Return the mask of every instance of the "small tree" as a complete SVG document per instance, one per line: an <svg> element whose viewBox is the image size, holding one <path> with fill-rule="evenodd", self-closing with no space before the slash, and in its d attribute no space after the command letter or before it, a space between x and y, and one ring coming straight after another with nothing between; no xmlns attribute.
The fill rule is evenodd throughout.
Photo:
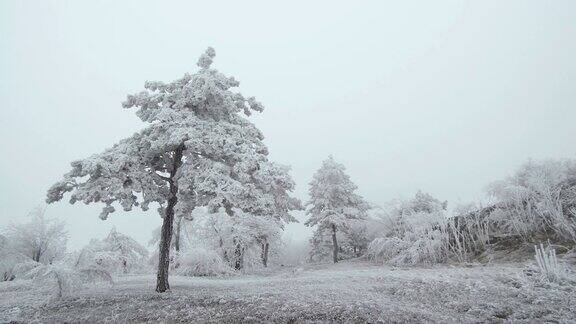
<svg viewBox="0 0 576 324"><path fill-rule="evenodd" d="M333 260L334 263L338 262L338 249L337 230L349 227L349 220L365 219L367 210L369 206L362 197L354 193L357 187L345 172L345 168L342 164L338 163L331 157L324 161L320 169L316 171L310 184L309 191L310 200L305 204L308 208L306 212L310 217L305 224L308 226L320 225L319 228L330 228L332 236Z"/></svg>
<svg viewBox="0 0 576 324"><path fill-rule="evenodd" d="M193 241L192 245L204 245L210 250L216 251L226 263L227 262L233 269L240 270L244 268L245 259L247 254L250 256L249 261L251 265L261 264L265 267L268 265L269 257L271 250L280 246L281 238L281 224L276 220L272 218L257 216L236 209L232 217L224 212L216 213L207 213L195 212L196 216L194 220L191 224L192 230L191 238ZM257 256L256 260L253 256Z"/></svg>
<svg viewBox="0 0 576 324"><path fill-rule="evenodd" d="M269 261L270 249L274 246L278 246L281 239L281 234L282 224L280 224L274 219L262 217L252 216L251 217L249 215L242 220L244 226L249 234L253 239L252 243L257 245L260 249L260 258L263 266L267 268Z"/></svg>
<svg viewBox="0 0 576 324"><path fill-rule="evenodd" d="M347 253L352 257L358 257L362 256L365 252L370 242L368 236L366 224L366 221L351 221L348 227L343 230L345 238L345 248Z"/></svg>
<svg viewBox="0 0 576 324"><path fill-rule="evenodd" d="M48 191L47 202L54 202L62 199L65 193L72 192L70 202L82 201L86 204L100 202L106 204L100 216L105 220L115 209L112 204L119 203L126 212L137 206L146 211L150 203L158 203L162 222L156 290L161 293L169 289L168 276L174 218L189 213L198 206L206 206L213 212L223 208L231 215L235 207L256 215L277 215L279 198L288 194L271 194L257 180L266 168L268 150L262 141L264 135L240 113L248 116L254 111L262 112L263 106L252 97L247 98L231 90L240 84L234 78L226 76L211 68L215 52L211 47L198 60L199 71L169 83L155 81L145 83L145 90L135 95L129 95L123 106L127 108L137 108L137 117L149 124L145 129L122 141L103 153L72 163L72 171L67 174ZM276 174L279 183L289 177L283 169L281 175ZM285 186L284 191L292 190Z"/></svg>
<svg viewBox="0 0 576 324"><path fill-rule="evenodd" d="M8 246L16 253L24 256L36 262L46 264L50 264L64 256L66 249L67 237L67 233L64 222L49 218L45 216L46 210L44 207L37 207L31 214L32 218L29 222L20 224L13 224L8 227L7 238Z"/></svg>
<svg viewBox="0 0 576 324"><path fill-rule="evenodd" d="M76 266L88 266L92 264L96 264L111 272L119 271L123 273L128 273L142 266L145 262L148 256L148 250L141 245L136 241L127 235L120 233L113 227L107 237L102 240L92 240L87 247L82 250L78 258Z"/></svg>

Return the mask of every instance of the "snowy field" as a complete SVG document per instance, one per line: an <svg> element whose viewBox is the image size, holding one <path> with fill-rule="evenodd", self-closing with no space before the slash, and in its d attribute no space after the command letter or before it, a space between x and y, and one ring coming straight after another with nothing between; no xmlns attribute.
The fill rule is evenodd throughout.
<svg viewBox="0 0 576 324"><path fill-rule="evenodd" d="M96 321L251 322L271 321L277 322L341 321L366 322L467 322L513 320L542 322L547 321L571 322L576 318L576 288L573 284L555 285L537 285L523 274L524 265L516 264L463 267L442 266L427 268L404 268L384 267L355 262L333 265L308 266L303 268L279 269L262 274L219 278L207 278L171 277L171 293L159 294L154 292L155 277L151 275L118 277L113 287L97 287L76 292L71 296L60 299L52 298L47 291L34 289L29 281L0 282L0 321L92 322Z"/></svg>

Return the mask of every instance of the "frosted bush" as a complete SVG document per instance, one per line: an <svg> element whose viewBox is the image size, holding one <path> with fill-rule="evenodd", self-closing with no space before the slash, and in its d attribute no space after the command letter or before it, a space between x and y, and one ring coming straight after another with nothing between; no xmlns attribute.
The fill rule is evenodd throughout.
<svg viewBox="0 0 576 324"><path fill-rule="evenodd" d="M70 269L58 266L48 265L41 265L29 271L27 276L32 277L34 283L36 287L45 288L51 291L53 297L59 298L71 295L71 293L80 288L82 283L77 274Z"/></svg>
<svg viewBox="0 0 576 324"><path fill-rule="evenodd" d="M558 261L556 254L556 250L550 247L550 244L545 248L543 244L539 244L534 246L535 250L535 259L539 269L542 278L547 280L553 282L557 281L561 279L565 276L565 270L561 264Z"/></svg>
<svg viewBox="0 0 576 324"><path fill-rule="evenodd" d="M410 238L411 243L406 251L397 258L397 262L401 264L419 264L423 263L432 264L446 261L447 257L446 244L447 238L444 233L439 230L430 229L425 232L418 234Z"/></svg>
<svg viewBox="0 0 576 324"><path fill-rule="evenodd" d="M15 279L18 271L17 269L18 265L25 261L26 259L24 256L6 251L0 251L0 282L5 281L10 281Z"/></svg>
<svg viewBox="0 0 576 324"><path fill-rule="evenodd" d="M71 295L74 292L82 289L89 284L98 284L103 283L110 286L114 283L109 272L102 268L95 267L82 269L73 269L62 264L46 265L33 261L19 263L14 270L16 279L31 280L35 289L39 289L49 291L53 297L58 298Z"/></svg>
<svg viewBox="0 0 576 324"><path fill-rule="evenodd" d="M30 260L26 260L15 265L13 269L13 273L16 279L33 279L35 276L38 270L43 268L43 264L35 261Z"/></svg>
<svg viewBox="0 0 576 324"><path fill-rule="evenodd" d="M483 252L484 252L490 240L490 224L486 213L482 207L471 204L457 206L454 210L454 214L448 218L445 230L448 236L448 246L450 257L460 262L464 262L469 261Z"/></svg>
<svg viewBox="0 0 576 324"><path fill-rule="evenodd" d="M232 270L216 252L205 248L194 248L180 255L179 263L180 265L176 270L178 274L189 276L215 276L233 274Z"/></svg>
<svg viewBox="0 0 576 324"><path fill-rule="evenodd" d="M391 237L389 238L376 238L369 244L368 248L367 255L371 260L383 262L391 260L394 260L401 255L401 253L407 249L407 244L401 239L397 237Z"/></svg>
<svg viewBox="0 0 576 324"><path fill-rule="evenodd" d="M125 274L130 273L139 272L145 269L148 256L148 251L133 239L128 236L118 232L113 228L107 237L102 240L92 240L78 255L74 266L78 269L95 268L101 268L111 273L121 273Z"/></svg>
<svg viewBox="0 0 576 324"><path fill-rule="evenodd" d="M498 202L497 206L490 216L490 220L500 236L516 236L526 242L533 242L543 236L555 242L561 242L572 245L576 244L576 160L547 160L545 161L529 161L519 168L514 175L502 181L493 183L490 187L489 192Z"/></svg>
<svg viewBox="0 0 576 324"><path fill-rule="evenodd" d="M404 201L398 201L391 203L386 212L380 215L383 230L380 237L376 238L369 244L367 256L374 261L384 262L401 265L406 264L436 263L446 261L449 255L449 235L447 231L448 220L445 213L446 204L422 192L418 192L412 200Z"/></svg>

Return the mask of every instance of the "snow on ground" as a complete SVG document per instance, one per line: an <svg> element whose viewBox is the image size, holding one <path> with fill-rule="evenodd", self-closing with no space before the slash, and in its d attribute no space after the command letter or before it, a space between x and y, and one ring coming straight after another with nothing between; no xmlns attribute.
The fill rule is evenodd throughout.
<svg viewBox="0 0 576 324"><path fill-rule="evenodd" d="M72 296L59 299L51 298L47 291L34 288L32 282L24 281L0 283L0 321L64 321L73 322L116 321L231 322L258 322L262 321L289 322L325 321L384 322L466 322L511 320L534 321L574 321L576 317L576 288L573 284L557 285L535 285L523 275L523 264L507 264L467 267L440 266L427 268L396 268L357 262L351 262L334 265L321 265L282 269L251 275L216 278L194 278L171 276L171 293L159 294L154 292L155 275L119 277L113 287L95 287L76 292Z"/></svg>

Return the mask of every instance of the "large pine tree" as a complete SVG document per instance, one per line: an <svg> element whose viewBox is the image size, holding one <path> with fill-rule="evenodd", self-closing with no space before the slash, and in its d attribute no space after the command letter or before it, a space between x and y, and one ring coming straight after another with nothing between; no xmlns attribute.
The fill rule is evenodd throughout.
<svg viewBox="0 0 576 324"><path fill-rule="evenodd" d="M311 217L304 223L308 226L313 226L318 225L317 232L329 227L332 237L333 263L338 262L338 249L337 231L343 230L349 226L350 220L357 219L364 219L369 205L364 201L362 197L354 193L357 187L345 172L345 168L342 164L338 163L331 156L323 162L321 168L314 174L313 179L310 183L309 192L310 199L306 205L307 209L306 213Z"/></svg>
<svg viewBox="0 0 576 324"><path fill-rule="evenodd" d="M286 168L277 166L268 161L262 133L242 115L250 116L253 111L262 112L264 107L252 97L247 98L231 90L240 84L234 78L225 76L211 67L215 52L211 47L198 60L199 71L169 83L154 81L145 83L145 90L133 95L129 95L123 104L123 108L137 108L136 115L143 121L149 124L145 129L121 141L106 151L83 160L72 162L72 170L48 191L47 202L62 200L64 193L71 192L70 202L82 201L87 204L99 202L106 204L100 216L105 220L115 209L112 205L119 204L126 212L137 206L147 211L150 202L160 204L159 212L163 220L159 245L159 259L156 291L161 292L168 290L169 254L175 214L187 214L198 206L206 206L212 211L222 209L232 216L236 208L255 215L261 215L289 221L294 220L287 212L299 207L299 201L289 196L293 183Z"/></svg>

